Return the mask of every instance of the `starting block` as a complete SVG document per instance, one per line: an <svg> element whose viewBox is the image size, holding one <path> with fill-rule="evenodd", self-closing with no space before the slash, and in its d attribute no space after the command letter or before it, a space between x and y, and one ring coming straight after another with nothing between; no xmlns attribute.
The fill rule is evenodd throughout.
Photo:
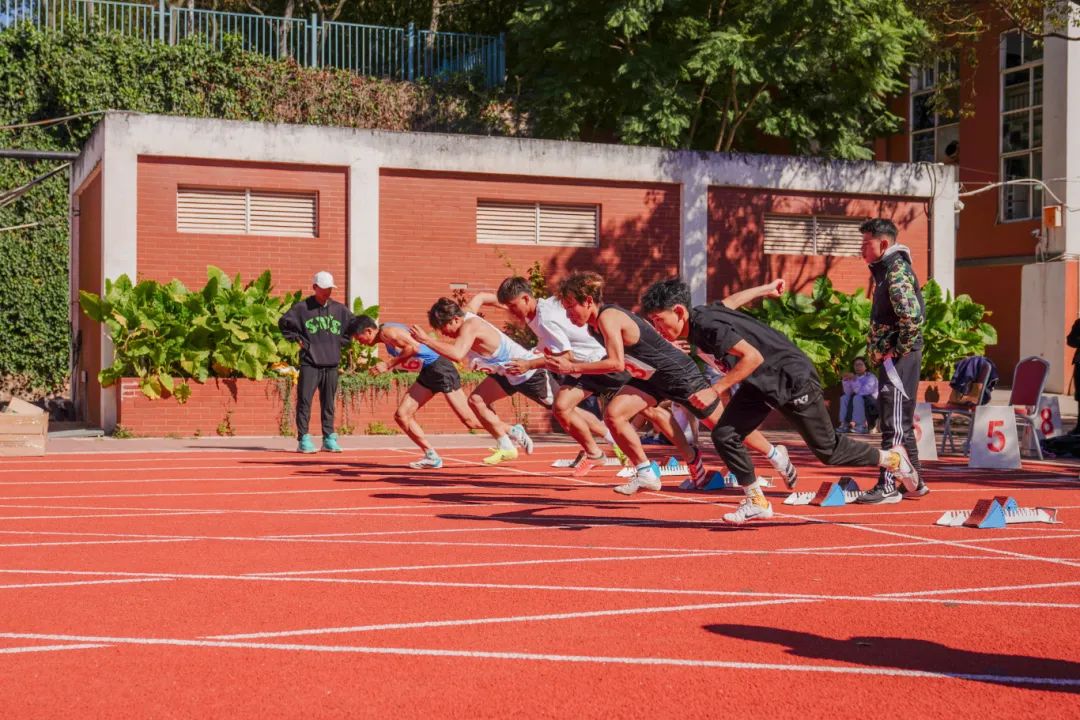
<svg viewBox="0 0 1080 720"><path fill-rule="evenodd" d="M1019 506L1013 498L1005 496L999 496L994 498L979 500L971 511L947 511L936 521L936 525L951 527L968 527L982 529L1002 528L1009 524L1034 523L1059 524L1057 517L1057 509L1044 507L1025 508Z"/></svg>
<svg viewBox="0 0 1080 720"><path fill-rule="evenodd" d="M558 459L552 462L551 467L556 468L569 468L573 467L574 459ZM608 466L621 466L622 464L617 457L605 457L603 465Z"/></svg>
<svg viewBox="0 0 1080 720"><path fill-rule="evenodd" d="M698 488L694 487L691 480L687 480L681 485L679 489L689 491L693 490L706 491L712 491L726 489L740 489L738 483L733 473L729 472L725 474L718 471L713 471L710 475L704 487ZM773 487L772 483L768 479L761 476L757 476L757 480L762 487Z"/></svg>
<svg viewBox="0 0 1080 720"><path fill-rule="evenodd" d="M676 457L671 456L665 464L659 465L661 477L680 476L689 476L689 470L686 464L680 463ZM632 467L625 467L617 473L617 477L622 478L628 478L634 475L636 469Z"/></svg>
<svg viewBox="0 0 1080 720"><path fill-rule="evenodd" d="M823 482L817 492L798 492L790 494L783 502L787 505L814 505L822 507L831 507L840 506L854 502L861 492L857 484L851 476L843 476L839 482Z"/></svg>

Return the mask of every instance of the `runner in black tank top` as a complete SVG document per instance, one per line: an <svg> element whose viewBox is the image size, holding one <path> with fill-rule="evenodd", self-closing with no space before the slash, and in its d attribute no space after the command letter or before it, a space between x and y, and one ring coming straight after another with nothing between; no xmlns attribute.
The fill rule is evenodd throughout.
<svg viewBox="0 0 1080 720"><path fill-rule="evenodd" d="M639 341L631 345L624 345L627 370L631 376L628 385L648 394L658 401L669 400L678 403L700 419L709 417L715 409L715 405L703 410L696 409L689 401L690 396L709 387L709 383L691 358L661 336L652 325L634 313L614 304L605 304L599 310L598 317L609 311L621 312L630 318L639 330ZM589 332L601 342L605 342L601 332L590 327Z"/></svg>

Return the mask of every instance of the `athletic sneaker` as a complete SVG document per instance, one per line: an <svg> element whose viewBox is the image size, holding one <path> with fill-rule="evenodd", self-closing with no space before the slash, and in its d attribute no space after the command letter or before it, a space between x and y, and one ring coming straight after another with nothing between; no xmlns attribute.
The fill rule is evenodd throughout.
<svg viewBox="0 0 1080 720"><path fill-rule="evenodd" d="M327 452L338 453L344 452L338 443L336 433L331 433L330 435L324 436L322 443L322 450Z"/></svg>
<svg viewBox="0 0 1080 720"><path fill-rule="evenodd" d="M920 482L919 474L913 465L905 448L901 445L895 445L888 451L888 464L885 468L910 491L916 491Z"/></svg>
<svg viewBox="0 0 1080 720"><path fill-rule="evenodd" d="M442 467L443 463L442 459L433 451L427 451L423 457L418 460L409 463L408 466L414 469L438 469Z"/></svg>
<svg viewBox="0 0 1080 720"><path fill-rule="evenodd" d="M516 424L510 428L509 435L512 441L525 450L526 454L532 454L534 450L534 443L521 424Z"/></svg>
<svg viewBox="0 0 1080 720"><path fill-rule="evenodd" d="M780 475L788 489L792 489L796 486L798 479L798 471L790 460L789 454L785 446L781 445L775 445L773 458L768 461Z"/></svg>
<svg viewBox="0 0 1080 720"><path fill-rule="evenodd" d="M762 519L770 519L773 515L773 510L770 502L763 506L756 504L752 498L747 497L733 513L728 513L723 516L724 521L730 524L735 524L739 525L743 524L749 520Z"/></svg>
<svg viewBox="0 0 1080 720"><path fill-rule="evenodd" d="M871 490L861 493L854 502L862 504L892 504L901 502L903 498L894 485L890 487L883 483L879 482Z"/></svg>
<svg viewBox="0 0 1080 720"><path fill-rule="evenodd" d="M906 487L901 486L897 489L904 499L915 499L926 495L931 491L925 483L920 476L919 483L915 491L908 491Z"/></svg>
<svg viewBox="0 0 1080 720"><path fill-rule="evenodd" d="M494 448L490 448L493 454L483 459L484 464L491 465L495 465L508 460L515 460L518 456L518 452L516 448L504 449Z"/></svg>
<svg viewBox="0 0 1080 720"><path fill-rule="evenodd" d="M660 478L660 470L658 465L654 461L649 465L648 472L643 473L639 470L631 477L627 483L617 486L613 488L615 492L625 495L633 495L640 490L660 491L662 487L662 482Z"/></svg>
<svg viewBox="0 0 1080 720"><path fill-rule="evenodd" d="M297 451L300 453L309 454L317 452L316 448L310 434L305 434L300 438Z"/></svg>
<svg viewBox="0 0 1080 720"><path fill-rule="evenodd" d="M597 458L590 457L583 452L581 459L573 467L571 474L574 477L583 477L588 474L591 470L604 464L605 456L602 454Z"/></svg>
<svg viewBox="0 0 1080 720"><path fill-rule="evenodd" d="M702 453L700 449L695 447L693 459L687 465L690 477L687 482L691 484L693 488L684 488L680 485L680 489L695 489L699 490L704 488L708 481L708 476L705 468L703 464Z"/></svg>

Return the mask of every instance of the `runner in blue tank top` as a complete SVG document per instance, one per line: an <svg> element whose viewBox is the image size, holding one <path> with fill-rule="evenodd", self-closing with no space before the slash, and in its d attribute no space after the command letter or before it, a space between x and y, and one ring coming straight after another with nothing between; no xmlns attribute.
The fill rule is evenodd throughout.
<svg viewBox="0 0 1080 720"><path fill-rule="evenodd" d="M443 394L452 410L468 429L482 429L481 424L471 409L462 389L460 378L455 365L412 337L407 326L400 323L385 323L379 326L370 317L362 316L358 319L360 330L355 337L360 343L371 346L383 343L390 360L378 363L371 371L375 376L395 369L419 373L416 381L409 389L395 413L395 421L410 438L424 453L424 457L408 464L415 469L436 469L442 467L442 459L428 441L422 428L415 418L416 413L437 394Z"/></svg>

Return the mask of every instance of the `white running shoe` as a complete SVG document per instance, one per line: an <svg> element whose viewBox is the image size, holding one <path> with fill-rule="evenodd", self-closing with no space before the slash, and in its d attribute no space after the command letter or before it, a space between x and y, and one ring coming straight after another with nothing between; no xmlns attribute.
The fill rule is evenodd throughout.
<svg viewBox="0 0 1080 720"><path fill-rule="evenodd" d="M532 454L534 450L534 442L521 424L516 424L511 427L509 433L510 439L525 450L526 454Z"/></svg>
<svg viewBox="0 0 1080 720"><path fill-rule="evenodd" d="M442 467L443 463L442 459L436 455L425 454L421 459L409 463L408 466L413 469L438 469Z"/></svg>
<svg viewBox="0 0 1080 720"><path fill-rule="evenodd" d="M659 468L655 462L650 464L650 467L645 471L638 470L625 484L617 486L613 488L615 492L628 496L633 495L642 489L654 491L659 491L662 487L662 482L660 478Z"/></svg>
<svg viewBox="0 0 1080 720"><path fill-rule="evenodd" d="M906 450L902 445L894 445L889 452L889 464L885 469L905 486L908 492L917 492L920 482L918 471L914 467Z"/></svg>
<svg viewBox="0 0 1080 720"><path fill-rule="evenodd" d="M798 479L798 472L790 460L789 454L785 446L781 445L774 445L774 456L770 461L771 464L783 480L788 489L792 489L796 486Z"/></svg>
<svg viewBox="0 0 1080 720"><path fill-rule="evenodd" d="M761 506L755 503L749 496L739 506L734 513L728 513L723 516L724 521L730 524L735 524L739 525L743 524L749 520L760 519L767 519L773 517L773 511L771 503Z"/></svg>

